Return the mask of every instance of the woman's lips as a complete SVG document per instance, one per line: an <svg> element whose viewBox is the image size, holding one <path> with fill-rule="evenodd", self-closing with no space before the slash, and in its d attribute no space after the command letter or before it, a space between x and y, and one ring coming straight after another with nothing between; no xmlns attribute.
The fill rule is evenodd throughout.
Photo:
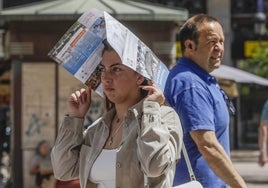
<svg viewBox="0 0 268 188"><path fill-rule="evenodd" d="M104 91L108 91L107 92L115 90L111 87L104 87Z"/></svg>

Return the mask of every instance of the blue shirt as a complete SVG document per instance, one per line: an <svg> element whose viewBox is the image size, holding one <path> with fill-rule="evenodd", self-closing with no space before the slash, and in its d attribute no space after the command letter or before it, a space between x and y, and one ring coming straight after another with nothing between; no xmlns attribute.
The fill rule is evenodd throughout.
<svg viewBox="0 0 268 188"><path fill-rule="evenodd" d="M262 111L261 120L264 121L268 122L268 100L267 100L264 105Z"/></svg>
<svg viewBox="0 0 268 188"><path fill-rule="evenodd" d="M227 186L212 170L207 163L198 150L196 145L189 134L190 131L201 130L207 130L214 131L219 142L225 150L228 155L230 155L229 132L229 112L222 92L215 78L206 72L189 59L182 57L179 61L176 66L172 68L167 79L164 93L167 101L177 112L180 117L184 132L184 142L197 180L206 188L223 188ZM178 185L189 181L189 175L183 155L182 154L182 159L177 163L174 185Z"/></svg>

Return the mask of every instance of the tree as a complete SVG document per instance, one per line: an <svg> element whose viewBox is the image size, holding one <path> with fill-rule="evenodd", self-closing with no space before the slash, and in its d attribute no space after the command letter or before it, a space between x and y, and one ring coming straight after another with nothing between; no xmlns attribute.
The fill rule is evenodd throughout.
<svg viewBox="0 0 268 188"><path fill-rule="evenodd" d="M256 49L255 47L254 53L253 53L251 58L245 60L245 63L239 67L249 72L253 73L262 77L268 78L268 46L266 45L262 45L260 44Z"/></svg>

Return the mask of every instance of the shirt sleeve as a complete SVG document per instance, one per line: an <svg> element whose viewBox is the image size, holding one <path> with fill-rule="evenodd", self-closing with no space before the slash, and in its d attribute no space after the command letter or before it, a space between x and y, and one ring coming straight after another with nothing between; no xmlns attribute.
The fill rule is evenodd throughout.
<svg viewBox="0 0 268 188"><path fill-rule="evenodd" d="M80 147L83 142L83 124L84 120L79 118L75 118L69 117L66 116L64 119L59 131L55 144L52 149L51 156L51 160L54 172L55 177L60 180L68 180L76 178L78 178L79 174L79 157Z"/></svg>
<svg viewBox="0 0 268 188"><path fill-rule="evenodd" d="M210 130L215 131L214 120L214 111L213 113L214 107L212 97L209 92L203 88L193 87L186 90L185 90L179 95L178 96L176 104L176 110L180 115L181 121L186 132L197 130Z"/></svg>
<svg viewBox="0 0 268 188"><path fill-rule="evenodd" d="M170 107L165 106L161 106L155 102L144 101L143 108L143 116L141 121L140 130L138 134L137 143L138 147L137 149L138 157L141 163L142 168L145 174L149 177L157 177L163 174L167 171L174 167L178 158L180 158L180 152L182 144L182 130L179 118L176 112Z"/></svg>

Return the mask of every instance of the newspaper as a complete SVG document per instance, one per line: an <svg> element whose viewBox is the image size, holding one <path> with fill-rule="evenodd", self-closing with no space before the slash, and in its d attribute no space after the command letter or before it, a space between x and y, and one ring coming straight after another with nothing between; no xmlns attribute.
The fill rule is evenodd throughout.
<svg viewBox="0 0 268 188"><path fill-rule="evenodd" d="M123 64L129 67L142 75L148 79L153 80L163 91L169 70L147 46L127 28L106 12L93 8L85 12L67 31L51 50L48 54L49 56L63 67L75 77L86 85L91 85L91 88L97 92L100 96L104 96L102 87L100 83L100 79L101 73L99 67L102 60L102 54L104 47L104 41L107 41L119 55Z"/></svg>

